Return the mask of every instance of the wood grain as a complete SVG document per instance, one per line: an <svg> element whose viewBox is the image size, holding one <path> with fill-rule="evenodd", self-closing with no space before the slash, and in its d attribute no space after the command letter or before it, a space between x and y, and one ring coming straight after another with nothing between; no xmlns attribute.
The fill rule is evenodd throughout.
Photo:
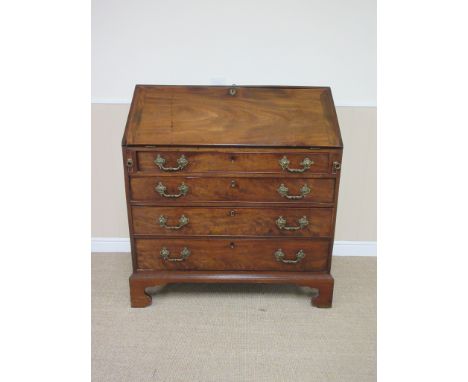
<svg viewBox="0 0 468 382"><path fill-rule="evenodd" d="M335 179L315 179L287 178L255 178L233 177L190 177L173 176L169 177L130 177L131 201L153 201L162 202L169 205L191 202L208 202L212 201L223 202L233 202L238 201L287 203L292 205L297 202L333 203ZM277 190L282 183L289 188L289 195L300 195L300 188L306 184L312 190L304 198L296 200L290 200L280 195ZM178 187L183 183L189 187L187 194L178 198L165 198L154 190L160 181L167 187L167 194L179 194Z"/></svg>
<svg viewBox="0 0 468 382"><path fill-rule="evenodd" d="M242 270L300 271L326 271L327 259L330 242L326 240L310 240L304 239L300 240L282 239L257 239L233 238L229 239L167 238L160 238L156 239L135 239L138 270L229 270L233 271ZM164 260L159 253L164 246L169 250L172 258L180 257L180 253L185 246L192 252L186 260L174 262ZM297 252L303 250L306 255L298 264L287 264L277 261L274 254L278 249L282 249L286 260L294 260Z"/></svg>
<svg viewBox="0 0 468 382"><path fill-rule="evenodd" d="M230 87L220 86L147 86L137 86L126 131L125 144L130 145L225 145L244 146L341 147L342 143L330 88L298 87L236 87L236 93L233 97L229 93Z"/></svg>
<svg viewBox="0 0 468 382"><path fill-rule="evenodd" d="M132 206L133 230L135 235L182 236L269 236L292 237L330 237L332 228L333 208L261 208L231 207L215 207L211 208L201 207L166 207ZM281 216L285 217L288 226L299 226L298 220L304 216L308 219L309 224L300 230L281 230L275 222ZM189 219L189 223L178 230L170 229L161 226L158 219L161 215L167 217L167 226L179 226L179 218L183 215Z"/></svg>
<svg viewBox="0 0 468 382"><path fill-rule="evenodd" d="M331 171L328 152L318 153L312 153L309 151L295 152L279 151L267 153L259 152L238 152L235 150L212 152L214 151L203 151L187 149L178 152L161 150L155 151L138 151L137 155L138 161L138 171L154 173L165 173L154 162L158 154L166 160L165 167L177 167L177 159L184 155L188 161L188 165L181 170L171 173L175 174L194 173L229 172L258 173L271 173L280 174L284 176L291 175L302 175L283 170L278 161L286 156L290 163L289 167L293 169L303 169L301 163L306 157L315 162L302 174L329 174Z"/></svg>

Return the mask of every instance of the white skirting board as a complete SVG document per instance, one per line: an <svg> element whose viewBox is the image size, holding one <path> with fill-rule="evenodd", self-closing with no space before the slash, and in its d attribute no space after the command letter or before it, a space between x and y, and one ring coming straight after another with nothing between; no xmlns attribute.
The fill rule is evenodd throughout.
<svg viewBox="0 0 468 382"><path fill-rule="evenodd" d="M333 253L334 256L377 256L377 241L335 241ZM130 252L130 243L128 238L97 237L91 238L91 252Z"/></svg>

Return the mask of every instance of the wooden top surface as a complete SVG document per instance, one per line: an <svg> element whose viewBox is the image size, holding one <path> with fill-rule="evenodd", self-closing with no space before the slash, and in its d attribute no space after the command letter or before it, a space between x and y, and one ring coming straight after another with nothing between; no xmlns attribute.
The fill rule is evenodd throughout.
<svg viewBox="0 0 468 382"><path fill-rule="evenodd" d="M235 86L236 92L233 96L229 94L230 86L180 86L136 85L123 141L123 145L192 146L290 147L343 147L330 88L322 87L269 87Z"/></svg>

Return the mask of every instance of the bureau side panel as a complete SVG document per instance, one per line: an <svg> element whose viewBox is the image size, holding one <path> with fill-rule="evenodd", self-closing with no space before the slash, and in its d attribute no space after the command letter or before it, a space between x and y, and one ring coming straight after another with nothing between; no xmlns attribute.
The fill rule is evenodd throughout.
<svg viewBox="0 0 468 382"><path fill-rule="evenodd" d="M334 201L332 221L332 233L331 231L332 244L334 241L336 225L336 220L338 203L339 191L339 187L341 175L342 159L342 150L335 152L331 157L332 170L335 174L336 178L335 179L335 188ZM332 271L331 270L333 250L333 246L331 246L329 250L327 270L328 268L328 272ZM336 168L334 164L339 163L339 169Z"/></svg>
<svg viewBox="0 0 468 382"><path fill-rule="evenodd" d="M137 261L135 249L135 245L133 235L133 222L132 211L130 203L131 194L130 189L130 174L135 171L136 165L136 152L131 150L127 150L126 146L122 146L122 153L124 174L125 186L127 213L129 230L131 251L132 257L132 266L134 273L137 269Z"/></svg>

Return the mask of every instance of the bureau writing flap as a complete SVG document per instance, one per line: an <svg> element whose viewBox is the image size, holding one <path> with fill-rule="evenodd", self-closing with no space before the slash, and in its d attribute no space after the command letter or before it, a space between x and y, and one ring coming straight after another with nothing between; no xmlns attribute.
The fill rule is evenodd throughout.
<svg viewBox="0 0 468 382"><path fill-rule="evenodd" d="M183 86L137 85L130 110L123 141L123 145L196 146L309 147L343 147L334 105L330 89L325 87L297 87L223 86Z"/></svg>

